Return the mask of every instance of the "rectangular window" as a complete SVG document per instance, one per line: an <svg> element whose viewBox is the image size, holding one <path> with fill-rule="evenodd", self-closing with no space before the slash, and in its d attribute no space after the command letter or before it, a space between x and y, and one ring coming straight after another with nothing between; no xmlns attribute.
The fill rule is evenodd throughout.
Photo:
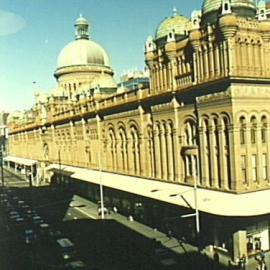
<svg viewBox="0 0 270 270"><path fill-rule="evenodd" d="M266 128L264 125L261 130L261 137L262 143L266 143Z"/></svg>
<svg viewBox="0 0 270 270"><path fill-rule="evenodd" d="M240 133L240 144L245 144L245 131L241 126Z"/></svg>
<svg viewBox="0 0 270 270"><path fill-rule="evenodd" d="M256 143L256 130L253 126L251 129L251 143L254 144Z"/></svg>
<svg viewBox="0 0 270 270"><path fill-rule="evenodd" d="M257 157L256 155L252 155L251 159L252 167L252 180L255 182L257 182Z"/></svg>
<svg viewBox="0 0 270 270"><path fill-rule="evenodd" d="M265 154L262 154L262 170L263 170L262 172L263 180L267 180L268 176L267 178L267 154L263 153Z"/></svg>
<svg viewBox="0 0 270 270"><path fill-rule="evenodd" d="M246 167L246 157L247 156L243 155L241 157L241 171L242 181L243 183L247 183Z"/></svg>

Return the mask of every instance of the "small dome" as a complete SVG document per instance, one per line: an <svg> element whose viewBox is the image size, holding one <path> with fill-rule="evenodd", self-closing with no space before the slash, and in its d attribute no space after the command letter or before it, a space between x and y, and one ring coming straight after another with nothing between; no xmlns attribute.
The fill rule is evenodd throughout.
<svg viewBox="0 0 270 270"><path fill-rule="evenodd" d="M202 7L202 13L203 17L202 20L204 24L208 23L212 23L216 21L218 16L220 13L222 2L222 0L204 0ZM231 0L231 2L232 12L236 14L237 15L245 17L255 17L256 13L256 6L254 0Z"/></svg>
<svg viewBox="0 0 270 270"><path fill-rule="evenodd" d="M87 65L99 65L106 66L110 67L109 57L105 50L98 44L91 40L79 39L71 42L63 48L58 57L57 66L58 69L63 67Z"/></svg>
<svg viewBox="0 0 270 270"><path fill-rule="evenodd" d="M80 14L80 16L77 20L76 18L75 25L88 25L89 24L87 20L83 17L82 18L82 14Z"/></svg>
<svg viewBox="0 0 270 270"><path fill-rule="evenodd" d="M190 23L189 19L183 16L178 14L176 9L173 10L173 15L170 17L165 19L161 22L157 28L155 36L156 39L162 38L167 36L170 32L174 32L177 35L186 36L189 29Z"/></svg>

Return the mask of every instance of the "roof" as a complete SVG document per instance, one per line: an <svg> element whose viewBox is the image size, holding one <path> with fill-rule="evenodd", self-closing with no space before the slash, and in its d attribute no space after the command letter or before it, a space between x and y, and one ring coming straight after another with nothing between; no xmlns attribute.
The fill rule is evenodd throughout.
<svg viewBox="0 0 270 270"><path fill-rule="evenodd" d="M100 45L95 42L91 40L85 39L80 39L73 41L66 45L61 51L58 57L57 68L69 67L74 66L84 66L93 65L110 66L110 62L109 57L107 53Z"/></svg>
<svg viewBox="0 0 270 270"><path fill-rule="evenodd" d="M171 32L173 32L177 35L181 35L183 36L187 35L187 31L188 31L190 26L190 22L189 19L183 16L178 14L176 10L174 10L174 14L172 16L165 19L159 24L156 30L155 37L157 39L165 37Z"/></svg>
<svg viewBox="0 0 270 270"><path fill-rule="evenodd" d="M222 2L222 0L205 0L202 6L202 10L204 14L205 13L218 10L221 6ZM231 0L231 6L234 7L238 7L247 8L256 9L255 3L254 0Z"/></svg>
<svg viewBox="0 0 270 270"><path fill-rule="evenodd" d="M19 157L11 156L7 156L3 158L5 162L6 161L10 161L15 163L18 164L29 166L31 166L37 163L37 160L35 160Z"/></svg>
<svg viewBox="0 0 270 270"><path fill-rule="evenodd" d="M62 165L62 171L66 169L74 173L70 175L73 178L108 187L158 200L168 203L185 207L189 207L189 205L195 210L195 196L194 189L191 187L174 183L165 182L154 180L150 180L146 178L142 178L105 172L101 173L98 171ZM261 191L252 192L241 194L235 194L227 192L216 191L202 188L197 188L197 204L199 211L222 216L256 216L270 213L269 202L270 204L270 189ZM59 168L59 164L53 164L52 167ZM176 194L180 196L170 196ZM184 196L183 200L180 195Z"/></svg>
<svg viewBox="0 0 270 270"><path fill-rule="evenodd" d="M63 239L58 239L57 242L61 247L65 248L69 247L73 247L75 245L67 238L61 238Z"/></svg>

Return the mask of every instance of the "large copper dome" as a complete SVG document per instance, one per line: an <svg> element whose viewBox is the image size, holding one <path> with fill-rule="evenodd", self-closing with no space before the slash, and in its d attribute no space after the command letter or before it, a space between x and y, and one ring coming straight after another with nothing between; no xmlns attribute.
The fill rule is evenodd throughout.
<svg viewBox="0 0 270 270"><path fill-rule="evenodd" d="M173 32L177 35L184 36L186 35L188 30L189 30L190 24L190 23L189 19L181 15L179 15L176 9L173 10L173 14L172 16L165 19L159 24L156 30L155 37L157 39L159 39L167 36L169 32Z"/></svg>

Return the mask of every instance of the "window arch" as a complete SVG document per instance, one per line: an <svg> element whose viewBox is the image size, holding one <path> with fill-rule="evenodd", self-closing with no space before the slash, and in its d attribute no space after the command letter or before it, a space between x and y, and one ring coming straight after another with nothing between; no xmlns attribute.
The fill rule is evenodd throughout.
<svg viewBox="0 0 270 270"><path fill-rule="evenodd" d="M187 120L185 124L185 132L184 130L185 138L185 144L188 145L196 145L196 127L195 123L191 120Z"/></svg>
<svg viewBox="0 0 270 270"><path fill-rule="evenodd" d="M261 141L262 143L266 143L267 137L267 120L266 116L262 116L261 121Z"/></svg>
<svg viewBox="0 0 270 270"><path fill-rule="evenodd" d="M121 163L121 167L125 172L128 168L128 164L127 151L127 138L125 130L123 127L121 127L119 128L120 146Z"/></svg>
<svg viewBox="0 0 270 270"><path fill-rule="evenodd" d="M108 132L109 142L109 143L110 148L109 149L111 161L111 165L112 169L116 169L116 164L117 156L116 158L117 153L116 144L116 138L115 133L113 128L110 128Z"/></svg>
<svg viewBox="0 0 270 270"><path fill-rule="evenodd" d="M256 141L256 137L257 123L256 118L257 117L253 116L250 121L251 123L250 131L251 143L254 144L255 144L257 140Z"/></svg>
<svg viewBox="0 0 270 270"><path fill-rule="evenodd" d="M242 116L239 121L240 123L240 144L245 144L246 142L245 137L246 121L244 116Z"/></svg>
<svg viewBox="0 0 270 270"><path fill-rule="evenodd" d="M131 148L133 158L133 162L134 172L135 174L139 174L140 172L140 154L139 137L139 133L137 127L134 125L133 124L130 128L130 132L132 144L132 150Z"/></svg>

